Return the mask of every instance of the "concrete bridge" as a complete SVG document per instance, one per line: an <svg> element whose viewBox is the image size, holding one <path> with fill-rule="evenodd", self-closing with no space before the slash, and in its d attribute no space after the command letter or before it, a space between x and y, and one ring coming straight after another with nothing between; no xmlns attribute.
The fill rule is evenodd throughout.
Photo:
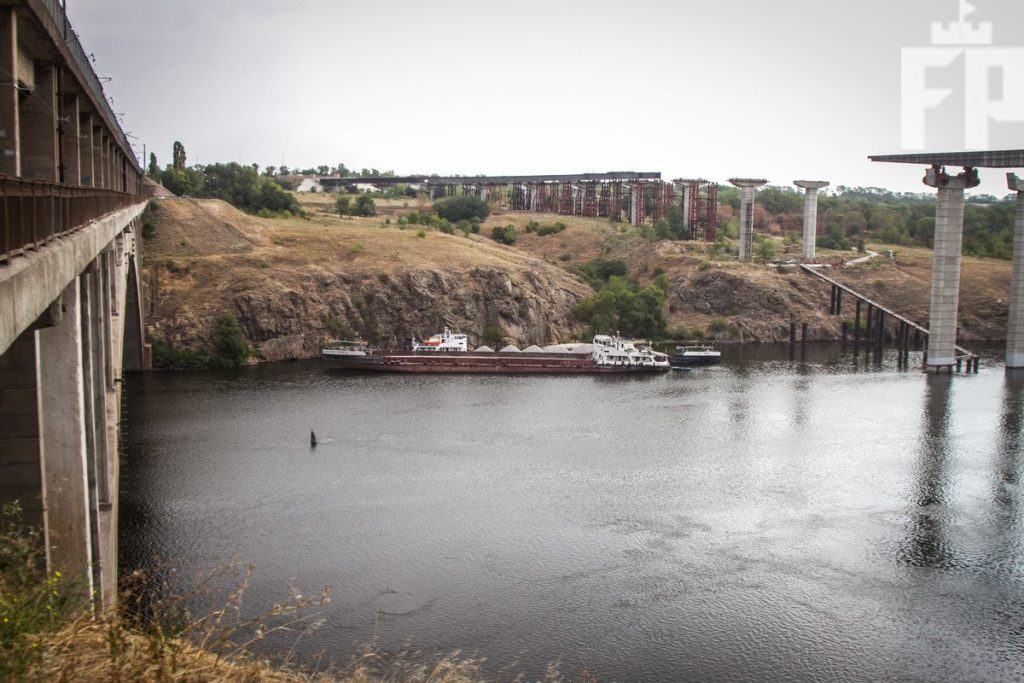
<svg viewBox="0 0 1024 683"><path fill-rule="evenodd" d="M140 196L143 174L86 55L56 0L0 1L0 502L19 501L24 522L41 530L48 568L82 581L98 610L112 605L116 596L119 423L122 372L145 368L148 362L142 322L139 223L146 201Z"/></svg>

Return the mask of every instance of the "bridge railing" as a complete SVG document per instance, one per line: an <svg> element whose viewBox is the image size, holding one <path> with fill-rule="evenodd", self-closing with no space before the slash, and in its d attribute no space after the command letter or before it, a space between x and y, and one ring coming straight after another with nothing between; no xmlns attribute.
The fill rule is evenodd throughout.
<svg viewBox="0 0 1024 683"><path fill-rule="evenodd" d="M28 250L39 248L51 240L79 229L108 213L144 201L143 197L119 191L61 184L47 181L0 175L0 264Z"/></svg>
<svg viewBox="0 0 1024 683"><path fill-rule="evenodd" d="M113 132L119 137L126 153L131 147L125 134L118 124L118 120L108 101L100 80L86 52L83 47L77 34L71 26L63 6L55 0L41 0L42 5L48 13L54 23L62 34L74 61L87 82L87 86L92 90L96 100L113 128ZM126 155L134 162L134 156L131 152Z"/></svg>

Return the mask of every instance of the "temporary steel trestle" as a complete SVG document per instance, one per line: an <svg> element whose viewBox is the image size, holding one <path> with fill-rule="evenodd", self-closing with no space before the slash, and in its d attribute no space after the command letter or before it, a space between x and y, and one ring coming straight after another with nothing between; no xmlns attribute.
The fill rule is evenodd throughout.
<svg viewBox="0 0 1024 683"><path fill-rule="evenodd" d="M864 341L875 346L880 351L885 338L885 326L887 317L896 322L895 339L899 353L899 362L904 368L908 365L910 348L917 345L929 335L928 329L883 306L843 284L823 274L816 269L805 264L800 264L801 270L822 280L831 286L831 294L829 311L830 315L840 315L844 292L855 300L854 339L858 344L861 340L861 318L862 308L866 303L866 310L864 330ZM979 360L978 355L960 346L956 346L956 369L961 371L966 360L966 372L978 372ZM843 331L844 342L847 335L847 329L844 322Z"/></svg>

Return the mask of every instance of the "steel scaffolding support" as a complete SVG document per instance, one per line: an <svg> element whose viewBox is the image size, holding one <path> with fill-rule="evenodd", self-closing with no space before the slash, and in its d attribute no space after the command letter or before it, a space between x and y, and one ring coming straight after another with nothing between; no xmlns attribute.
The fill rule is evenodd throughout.
<svg viewBox="0 0 1024 683"><path fill-rule="evenodd" d="M705 217L704 236L706 241L713 242L717 241L717 196L718 188L717 184L712 183L707 186L707 191L705 211Z"/></svg>

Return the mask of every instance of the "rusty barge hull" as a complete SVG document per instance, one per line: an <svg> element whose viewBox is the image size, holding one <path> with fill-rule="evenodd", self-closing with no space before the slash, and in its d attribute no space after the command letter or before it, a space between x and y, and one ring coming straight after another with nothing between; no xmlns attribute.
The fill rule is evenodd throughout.
<svg viewBox="0 0 1024 683"><path fill-rule="evenodd" d="M599 365L590 358L577 358L544 354L503 354L499 353L483 355L467 352L466 353L386 355L370 360L336 360L331 365L346 369L373 372L410 373L461 373L494 374L652 374L667 372L669 367L617 365Z"/></svg>

